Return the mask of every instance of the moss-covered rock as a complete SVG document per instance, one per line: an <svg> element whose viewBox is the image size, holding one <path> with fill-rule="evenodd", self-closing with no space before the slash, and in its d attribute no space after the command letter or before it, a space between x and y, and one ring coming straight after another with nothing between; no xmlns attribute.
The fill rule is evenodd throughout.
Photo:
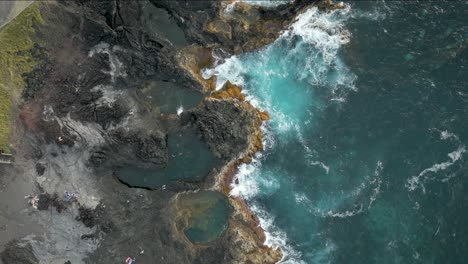
<svg viewBox="0 0 468 264"><path fill-rule="evenodd" d="M32 54L35 45L39 44L33 40L36 25L45 23L40 11L41 2L36 2L27 8L0 31L0 125L0 150L6 152L10 152L9 148L11 131L13 98L22 92L24 85L23 75L33 70L37 63Z"/></svg>

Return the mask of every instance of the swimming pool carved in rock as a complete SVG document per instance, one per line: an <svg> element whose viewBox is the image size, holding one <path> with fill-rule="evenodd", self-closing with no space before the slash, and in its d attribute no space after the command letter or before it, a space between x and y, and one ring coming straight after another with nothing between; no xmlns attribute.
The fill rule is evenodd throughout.
<svg viewBox="0 0 468 264"><path fill-rule="evenodd" d="M130 186L152 189L156 189L173 181L199 181L209 173L217 164L217 160L208 147L193 131L186 131L168 135L169 160L167 166L160 168L143 168L133 165L122 166L115 171L115 175L119 178L119 180Z"/></svg>
<svg viewBox="0 0 468 264"><path fill-rule="evenodd" d="M212 242L221 237L228 226L228 217L231 209L225 196L219 192L209 191L201 191L203 192L184 194L179 196L176 203L178 215L177 225L178 230L184 234L189 241L196 244L204 244Z"/></svg>
<svg viewBox="0 0 468 264"><path fill-rule="evenodd" d="M203 99L203 94L195 90L179 86L171 82L161 81L154 81L145 86L142 90L143 95L147 97L150 101L153 106L157 108L160 113L169 114L167 113L173 114L175 113L180 114L179 112L180 110L184 111L196 107Z"/></svg>

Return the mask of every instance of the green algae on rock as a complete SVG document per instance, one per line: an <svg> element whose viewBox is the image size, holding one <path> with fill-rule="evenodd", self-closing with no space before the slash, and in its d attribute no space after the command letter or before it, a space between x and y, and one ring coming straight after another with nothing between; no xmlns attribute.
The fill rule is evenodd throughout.
<svg viewBox="0 0 468 264"><path fill-rule="evenodd" d="M33 70L37 63L33 55L31 54L34 49L36 42L31 39L36 32L33 25L43 24L45 23L40 11L40 4L38 1L27 8L0 31L0 79L0 151L10 152L9 147L11 130L13 98L22 91L24 84L23 75Z"/></svg>

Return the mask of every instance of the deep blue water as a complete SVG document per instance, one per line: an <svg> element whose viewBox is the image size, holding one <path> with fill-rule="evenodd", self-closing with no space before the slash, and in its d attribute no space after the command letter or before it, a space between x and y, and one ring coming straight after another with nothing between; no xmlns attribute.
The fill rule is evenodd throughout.
<svg viewBox="0 0 468 264"><path fill-rule="evenodd" d="M282 248L286 255L283 261L289 263L464 263L468 258L468 179L465 146L468 141L468 78L467 63L468 27L466 20L468 13L468 2L363 2L352 2L349 9L325 14L313 9L301 15L289 31L272 44L258 51L234 57L204 74L216 74L219 86L227 79L244 86L250 100L258 107L268 111L272 118L264 127L266 150L260 154L252 165L242 165L232 195L243 195L261 218L261 223L268 233L267 243Z"/></svg>

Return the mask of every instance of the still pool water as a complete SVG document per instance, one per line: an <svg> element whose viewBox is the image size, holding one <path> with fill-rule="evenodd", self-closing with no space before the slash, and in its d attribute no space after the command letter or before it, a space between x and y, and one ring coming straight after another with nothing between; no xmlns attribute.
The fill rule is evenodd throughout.
<svg viewBox="0 0 468 264"><path fill-rule="evenodd" d="M167 166L163 168L157 168L149 169L132 166L127 166L117 169L115 173L120 180L134 187L144 187L152 189L158 188L173 181L182 180L189 182L192 181L199 181L208 174L217 163L217 160L208 147L194 132L187 131L182 133L173 134L169 134L168 138L169 158Z"/></svg>
<svg viewBox="0 0 468 264"><path fill-rule="evenodd" d="M266 150L250 165L242 165L232 195L242 195L261 219L261 225L267 230L267 244L280 246L286 254L283 263L465 263L468 258L468 165L465 146L468 142L468 48L467 2L441 2L355 1L344 10L322 13L313 8L301 15L291 28L272 44L258 51L229 58L222 64L204 73L217 75L218 87L226 80L243 86L253 104L269 112L272 119L264 126Z"/></svg>
<svg viewBox="0 0 468 264"><path fill-rule="evenodd" d="M164 39L176 48L182 48L187 45L184 32L178 27L177 23L173 17L164 9L155 7L154 5L147 0L142 0L142 15L141 19L143 24L147 25L147 28L151 29L150 33L156 40ZM168 45L168 43L164 41L163 45Z"/></svg>
<svg viewBox="0 0 468 264"><path fill-rule="evenodd" d="M220 237L228 225L228 217L230 210L228 202L225 196L219 192L207 191L181 195L178 199L178 212L182 214L185 223L184 228L184 233L191 242L199 244L200 243L209 243Z"/></svg>
<svg viewBox="0 0 468 264"><path fill-rule="evenodd" d="M147 97L153 106L155 108L161 113L168 114L172 114L176 113L179 114L183 111L185 111L195 107L202 101L204 97L203 94L192 89L188 88L180 87L175 84L171 82L159 81L154 81L142 89L143 95Z"/></svg>

